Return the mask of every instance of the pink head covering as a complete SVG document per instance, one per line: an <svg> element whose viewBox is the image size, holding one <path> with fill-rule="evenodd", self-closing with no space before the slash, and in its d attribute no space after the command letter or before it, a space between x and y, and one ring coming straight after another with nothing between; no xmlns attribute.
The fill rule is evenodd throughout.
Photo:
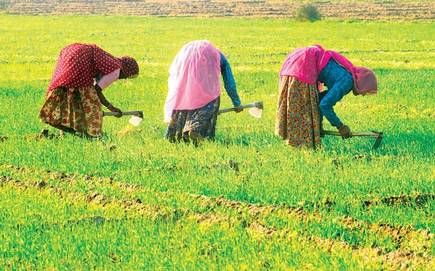
<svg viewBox="0 0 435 271"><path fill-rule="evenodd" d="M354 86L353 93L356 95L377 94L377 82L375 74L370 69L363 67L356 67L345 57L337 52L329 50L325 51L320 45L315 45L297 49L290 53L287 57L280 71L280 76L293 76L305 83L313 85L316 84L318 76L329 61L332 58L339 64L351 73L354 81Z"/></svg>
<svg viewBox="0 0 435 271"><path fill-rule="evenodd" d="M357 95L377 94L377 80L374 72L367 68L354 66L348 59L339 53L331 50L327 50L324 54L322 58L319 63L319 70L321 71L327 64L332 57L336 62L347 70L351 73L354 81L353 94Z"/></svg>
<svg viewBox="0 0 435 271"><path fill-rule="evenodd" d="M363 67L354 67L354 94L357 95L376 94L377 92L377 79L373 71L367 68Z"/></svg>
<svg viewBox="0 0 435 271"><path fill-rule="evenodd" d="M212 45L209 41L202 40L194 41L187 44L179 51L170 67L168 83L168 93L165 105L165 123L170 121L173 110L194 110L202 107L218 97L221 93L220 84L220 51Z"/></svg>

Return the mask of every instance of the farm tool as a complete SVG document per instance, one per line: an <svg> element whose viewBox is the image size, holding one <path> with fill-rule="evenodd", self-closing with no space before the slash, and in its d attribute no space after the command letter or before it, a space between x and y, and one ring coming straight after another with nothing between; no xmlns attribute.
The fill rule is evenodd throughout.
<svg viewBox="0 0 435 271"><path fill-rule="evenodd" d="M261 118L263 110L263 103L262 101L258 101L248 104L242 105L238 108L244 108L242 109L250 108L249 113L252 116L256 118ZM237 110L237 107L231 107L233 108L228 108L219 110L218 114L220 114L235 111Z"/></svg>
<svg viewBox="0 0 435 271"><path fill-rule="evenodd" d="M143 111L127 111L125 112L121 112L122 116L132 116L129 121L130 124L134 126L139 126L140 124L143 120ZM119 114L120 113L114 112L103 112L103 116L115 116Z"/></svg>
<svg viewBox="0 0 435 271"><path fill-rule="evenodd" d="M353 132L351 133L351 137L370 137L375 138L375 142L372 147L373 149L377 149L380 145L382 141L383 137L383 132L371 131L367 132ZM332 131L324 130L323 133L324 135L341 136L340 133L336 131Z"/></svg>

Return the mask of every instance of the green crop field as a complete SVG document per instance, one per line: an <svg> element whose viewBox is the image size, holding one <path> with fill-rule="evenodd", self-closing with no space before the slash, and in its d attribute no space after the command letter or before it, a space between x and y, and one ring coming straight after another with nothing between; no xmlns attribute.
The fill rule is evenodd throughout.
<svg viewBox="0 0 435 271"><path fill-rule="evenodd" d="M434 270L435 190L435 80L435 26L433 22L397 22L325 21L306 23L282 19L192 18L162 18L91 16L27 17L2 14L0 22L0 270L135 270L363 270ZM350 94L335 107L338 114L354 131L379 130L386 134L379 150L371 150L373 139L325 137L321 151L297 150L286 145L273 134L278 90L278 71L287 53L295 48L317 43L341 52L356 64L373 68L378 77L380 91L377 96L357 97ZM141 69L137 79L117 82L104 92L114 105L124 110L143 110L145 117L141 127L130 129L127 118L104 118L104 139L93 141L71 136L41 139L36 135L45 127L37 118L60 48L72 42L96 43L115 55L130 55L138 59ZM246 112L219 116L216 142L205 142L198 147L184 144L175 145L164 141L163 105L166 97L169 64L182 45L194 39L208 39L224 52L232 66L242 102L264 101L265 107L262 119L254 119ZM223 93L222 107L230 106L230 99Z"/></svg>

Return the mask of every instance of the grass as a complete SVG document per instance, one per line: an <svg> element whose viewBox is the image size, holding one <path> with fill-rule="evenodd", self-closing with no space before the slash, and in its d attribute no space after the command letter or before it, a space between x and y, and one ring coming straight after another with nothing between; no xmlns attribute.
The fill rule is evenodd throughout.
<svg viewBox="0 0 435 271"><path fill-rule="evenodd" d="M433 22L402 22L326 21L306 23L280 19L215 19L78 16L36 17L0 15L0 134L8 137L0 146L0 266L4 269L235 269L395 269L401 267L428 269L433 264L434 198L434 116L433 83L435 60ZM296 150L284 145L273 133L279 68L287 53L294 48L317 43L342 52L356 64L372 67L378 76L380 91L376 97L347 97L336 106L337 114L354 130L381 130L386 134L380 150L372 151L370 139L325 138L321 151ZM144 110L145 120L140 128L126 131L127 119L104 119L104 140L92 142L74 137L37 141L34 136L43 126L37 118L59 49L75 41L95 43L116 55L132 55L140 61L141 73L137 79L116 83L105 92L109 99L122 109ZM206 143L197 148L187 145L173 145L164 140L163 105L166 93L168 69L172 59L183 44L194 39L209 39L226 54L234 72L242 102L265 101L265 111L262 120L251 119L247 113L222 115L219 120L216 141ZM231 105L229 99L223 94L223 107ZM426 201L416 200L423 195Z"/></svg>

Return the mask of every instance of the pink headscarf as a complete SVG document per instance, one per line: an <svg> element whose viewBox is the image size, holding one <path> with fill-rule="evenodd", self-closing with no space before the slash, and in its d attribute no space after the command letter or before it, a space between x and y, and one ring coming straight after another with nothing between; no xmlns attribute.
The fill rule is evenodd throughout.
<svg viewBox="0 0 435 271"><path fill-rule="evenodd" d="M353 93L356 95L377 94L377 80L374 72L367 68L354 66L349 60L337 52L329 50L324 53L322 58L319 62L320 72L325 67L332 57L336 62L342 66L351 73L354 80L354 84Z"/></svg>
<svg viewBox="0 0 435 271"><path fill-rule="evenodd" d="M288 55L280 71L280 76L295 76L301 81L312 85L316 84L318 76L329 61L332 58L339 64L351 73L354 80L354 86L353 91L355 95L359 95L373 94L377 93L377 80L375 74L370 69L363 67L356 67L346 58L337 52L328 50L327 52L319 45L306 47L297 49Z"/></svg>
<svg viewBox="0 0 435 271"><path fill-rule="evenodd" d="M202 40L193 41L185 45L178 53L174 59L169 71L168 88L168 93L165 105L165 114L164 121L169 123L173 110L192 110L200 108L217 98L221 94L220 81L220 51L212 45L209 41Z"/></svg>
<svg viewBox="0 0 435 271"><path fill-rule="evenodd" d="M378 89L377 88L377 79L373 71L367 68L363 67L355 67L353 75L354 77L354 94L357 95L376 94Z"/></svg>

